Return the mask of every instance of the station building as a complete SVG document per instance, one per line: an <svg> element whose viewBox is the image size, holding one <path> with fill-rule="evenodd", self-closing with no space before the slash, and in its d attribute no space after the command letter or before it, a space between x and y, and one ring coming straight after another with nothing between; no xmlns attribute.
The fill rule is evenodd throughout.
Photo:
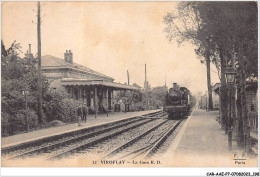
<svg viewBox="0 0 260 177"><path fill-rule="evenodd" d="M207 91L205 94L200 97L199 104L199 108L202 109L208 110L209 106L209 102L208 93ZM220 97L219 96L216 92L212 92L212 96L213 110L218 110L220 109L219 102Z"/></svg>
<svg viewBox="0 0 260 177"><path fill-rule="evenodd" d="M138 90L139 88L129 85L122 84L114 82L113 78L93 70L87 67L73 62L73 54L70 49L65 51L64 55L64 59L58 58L50 55L42 56L42 74L45 75L50 82L50 86L54 89L58 89L64 87L72 99L77 101L84 106L88 107L88 108L96 113L109 112L114 111L113 98L113 91L117 91Z"/></svg>

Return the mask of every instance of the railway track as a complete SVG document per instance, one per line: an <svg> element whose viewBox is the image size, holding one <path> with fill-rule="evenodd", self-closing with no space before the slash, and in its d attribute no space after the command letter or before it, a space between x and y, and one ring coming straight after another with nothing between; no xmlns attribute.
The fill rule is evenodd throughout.
<svg viewBox="0 0 260 177"><path fill-rule="evenodd" d="M75 151L90 147L90 148L93 147L93 146L113 138L123 133L136 128L152 121L154 120L150 119L147 119L139 122L122 126L118 127L116 128L118 129L111 130L102 134L94 136L94 137L85 138L85 139L81 141L75 140L71 143L67 144L67 146L57 151L52 151L50 155L47 155L46 159L53 159L61 157L65 155L69 154L69 155Z"/></svg>
<svg viewBox="0 0 260 177"><path fill-rule="evenodd" d="M163 118L167 115L169 114L164 111L157 111L159 112L155 112L148 115L144 115L147 117L156 118Z"/></svg>
<svg viewBox="0 0 260 177"><path fill-rule="evenodd" d="M108 139L102 140L103 141L98 141L95 143L90 145L84 146L82 148L70 153L70 157L75 158L76 156L80 157L84 156L86 159L89 155L93 156L92 155L102 156L105 153L111 151L111 149L115 148L116 147L121 143L129 140L133 136L143 133L143 131L147 129L152 126L160 124L160 123L165 121L166 120L158 119L152 119L152 121L137 127L130 130L128 130L116 135L117 136L112 136ZM113 132L109 132L106 134L110 134Z"/></svg>
<svg viewBox="0 0 260 177"><path fill-rule="evenodd" d="M155 116L151 116L150 114L146 116L142 116L142 118L148 119L152 120L148 122L137 127L123 131L118 134L109 135L113 132L108 132L108 134L109 138L101 139L99 139L93 143L88 143L84 145L79 148L73 150L75 151L71 151L69 148L67 153L71 156L82 156L82 154L86 155L87 154L91 154L91 155L95 154L99 154L99 155L110 150L113 146L117 146L121 143L127 140L133 136L142 133L144 130L148 129L152 126L160 123L166 121L162 118L166 118L168 116L161 117L159 118ZM161 111L160 111L152 115L166 115ZM51 158L56 158L59 156L55 156ZM61 156L66 155L64 152Z"/></svg>
<svg viewBox="0 0 260 177"><path fill-rule="evenodd" d="M112 158L122 159L125 158L134 158L138 157L145 158L149 158L153 156L164 143L166 140L180 124L182 120L175 121L171 120L166 120L160 124L148 130L142 134L125 143L107 154L107 155L103 157L103 159Z"/></svg>
<svg viewBox="0 0 260 177"><path fill-rule="evenodd" d="M75 131L56 136L46 138L19 145L13 147L3 148L2 151L2 157L9 159L13 159L26 157L39 156L39 154L46 154L43 156L47 156L47 159L52 159L77 149L82 148L85 146L90 146L99 142L113 137L119 135L119 134L150 122L153 120L149 113L141 117L136 117L115 122L111 123L84 129L84 130ZM161 114L162 111L159 111L154 114ZM82 143L87 140L92 140L87 143ZM103 135L110 131L110 135ZM58 149L62 149L61 151L57 150ZM97 139L93 140L93 137ZM96 138L101 137L102 138Z"/></svg>
<svg viewBox="0 0 260 177"><path fill-rule="evenodd" d="M39 140L13 147L10 147L6 149L2 149L2 156L7 159L30 158L35 158L45 160L51 160L66 157L80 156L88 154L98 154L102 156L109 152L106 156L106 158L113 157L122 155L127 158L132 157L143 156L144 158L148 158L152 156L157 152L167 139L181 122L176 120L167 120L168 114L162 111L148 114L119 121L79 130Z"/></svg>

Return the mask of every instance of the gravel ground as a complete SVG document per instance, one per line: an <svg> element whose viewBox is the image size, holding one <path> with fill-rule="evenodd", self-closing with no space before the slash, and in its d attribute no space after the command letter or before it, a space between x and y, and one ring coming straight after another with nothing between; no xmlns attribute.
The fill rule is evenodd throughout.
<svg viewBox="0 0 260 177"><path fill-rule="evenodd" d="M58 151L52 151L52 152L47 154L46 152L45 157L45 158L49 158L54 156L58 154L71 149L71 148L75 148L83 145L87 143L95 141L99 139L107 136L113 133L115 133L133 126L137 125L141 123L144 123L148 121L147 119L144 119L138 122L132 123L128 125L121 128L115 129L114 130L110 130L109 133L104 133L100 135L94 136L90 138L82 140L83 141L78 141L75 143L73 143L69 144L62 148L57 150ZM74 152L73 150L72 154Z"/></svg>
<svg viewBox="0 0 260 177"><path fill-rule="evenodd" d="M157 140L162 137L163 134L168 130L169 130L169 127L177 121L173 120L169 120L164 124L144 137L143 138L139 140L131 146L128 147L124 149L125 150L118 155L123 156L124 156L132 152L133 152L138 149L144 148L150 145L151 145Z"/></svg>
<svg viewBox="0 0 260 177"><path fill-rule="evenodd" d="M147 130L165 121L165 119L157 119L157 120L149 123L137 128L124 133L117 137L102 143L90 149L88 148L78 152L70 156L69 158L87 158L90 156L95 155L101 157L124 144L145 132L143 130ZM112 157L115 159L141 148L146 146L151 145L163 135L169 128L173 123L176 123L176 120L168 120L167 122L158 128L142 138L133 144L126 148L121 152ZM179 128L183 124L182 122L175 131L166 141L166 146L163 148L167 149L167 148L176 135ZM162 147L162 152L165 152L164 151Z"/></svg>
<svg viewBox="0 0 260 177"><path fill-rule="evenodd" d="M72 135L66 136L60 139L54 141L42 143L39 145L32 144L31 146L23 149L19 149L15 151L13 151L7 154L3 154L3 157L6 158L14 156L25 153L25 152L32 151L39 149L43 147L44 147L55 144L59 144L59 143L74 139L78 137L88 135L94 132L103 130L108 128L111 127L124 124L138 119L138 118L134 119L128 120L122 122L111 124L106 125L98 128L89 129L89 130L82 132L84 133L79 133L73 136ZM28 155L28 157L33 157L39 155L39 153L43 153L41 151L40 152L36 154L32 153L31 155ZM142 121L142 119L139 120ZM47 154L49 154L48 152Z"/></svg>
<svg viewBox="0 0 260 177"><path fill-rule="evenodd" d="M160 156L165 153L172 143L182 127L185 124L186 120L185 118L180 124L174 131L170 136L168 136L166 140L163 144L164 145L159 148L154 156Z"/></svg>
<svg viewBox="0 0 260 177"><path fill-rule="evenodd" d="M144 133L144 130L148 130L149 128L153 127L158 124L164 121L163 119L155 119L155 120L146 124L131 130L124 133L118 136L108 140L102 143L91 149L88 148L78 152L78 153L72 155L73 157L77 157L82 156L85 158L89 156L88 155L96 154L100 156L104 156L105 154L118 147L133 139L143 133Z"/></svg>
<svg viewBox="0 0 260 177"><path fill-rule="evenodd" d="M138 117L135 119L128 119L122 122L109 124L96 128L91 128L87 130L81 132L77 132L77 134L65 136L57 140L48 140L44 142L41 142L37 144L33 144L30 146L25 148L21 148L2 155L3 158L8 158L26 153L31 152L22 158L46 158L51 157L56 154L58 154L74 147L77 147L86 143L85 139L75 142L73 141L67 144L63 143L65 142L82 136L86 136L94 132L104 130L111 127L118 125L124 124L132 121L138 119ZM163 119L156 119L149 123L136 128L127 132L123 133L117 138L106 140L100 145L96 145L92 147L82 150L75 150L71 153L78 152L75 154L83 154L85 155L90 153L99 154L106 153L120 144L124 143L141 134L144 130L148 130L149 128L154 126L157 122L163 121ZM144 117L156 118L161 117L165 117L166 115L162 110L161 112L153 113ZM87 142L91 142L108 135L106 134L102 134L100 135L94 136L90 138L87 138ZM122 130L118 128L114 130L108 130L109 133L114 133L120 130ZM135 123L125 126L124 128L140 123L141 122ZM152 137L149 137L149 141L157 137L153 135ZM38 149L40 151L33 152ZM44 151L40 149L45 148ZM54 146L50 148L49 146ZM148 120L144 119L143 121ZM46 147L49 147L47 150Z"/></svg>

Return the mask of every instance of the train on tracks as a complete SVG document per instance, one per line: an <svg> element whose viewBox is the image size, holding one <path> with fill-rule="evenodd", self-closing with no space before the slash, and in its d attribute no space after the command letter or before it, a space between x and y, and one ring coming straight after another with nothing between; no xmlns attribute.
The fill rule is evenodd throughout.
<svg viewBox="0 0 260 177"><path fill-rule="evenodd" d="M196 105L196 101L195 97L193 97L190 91L185 87L180 87L177 83L173 83L173 87L169 89L166 94L165 99L163 110L168 113L168 118L171 119L178 119L183 118L189 114L194 106Z"/></svg>

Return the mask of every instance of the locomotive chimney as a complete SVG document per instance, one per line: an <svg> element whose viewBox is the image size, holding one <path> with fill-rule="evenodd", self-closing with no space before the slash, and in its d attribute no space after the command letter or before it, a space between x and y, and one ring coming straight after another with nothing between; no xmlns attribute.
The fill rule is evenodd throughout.
<svg viewBox="0 0 260 177"><path fill-rule="evenodd" d="M179 85L177 83L173 83L173 89L178 90L179 90Z"/></svg>

